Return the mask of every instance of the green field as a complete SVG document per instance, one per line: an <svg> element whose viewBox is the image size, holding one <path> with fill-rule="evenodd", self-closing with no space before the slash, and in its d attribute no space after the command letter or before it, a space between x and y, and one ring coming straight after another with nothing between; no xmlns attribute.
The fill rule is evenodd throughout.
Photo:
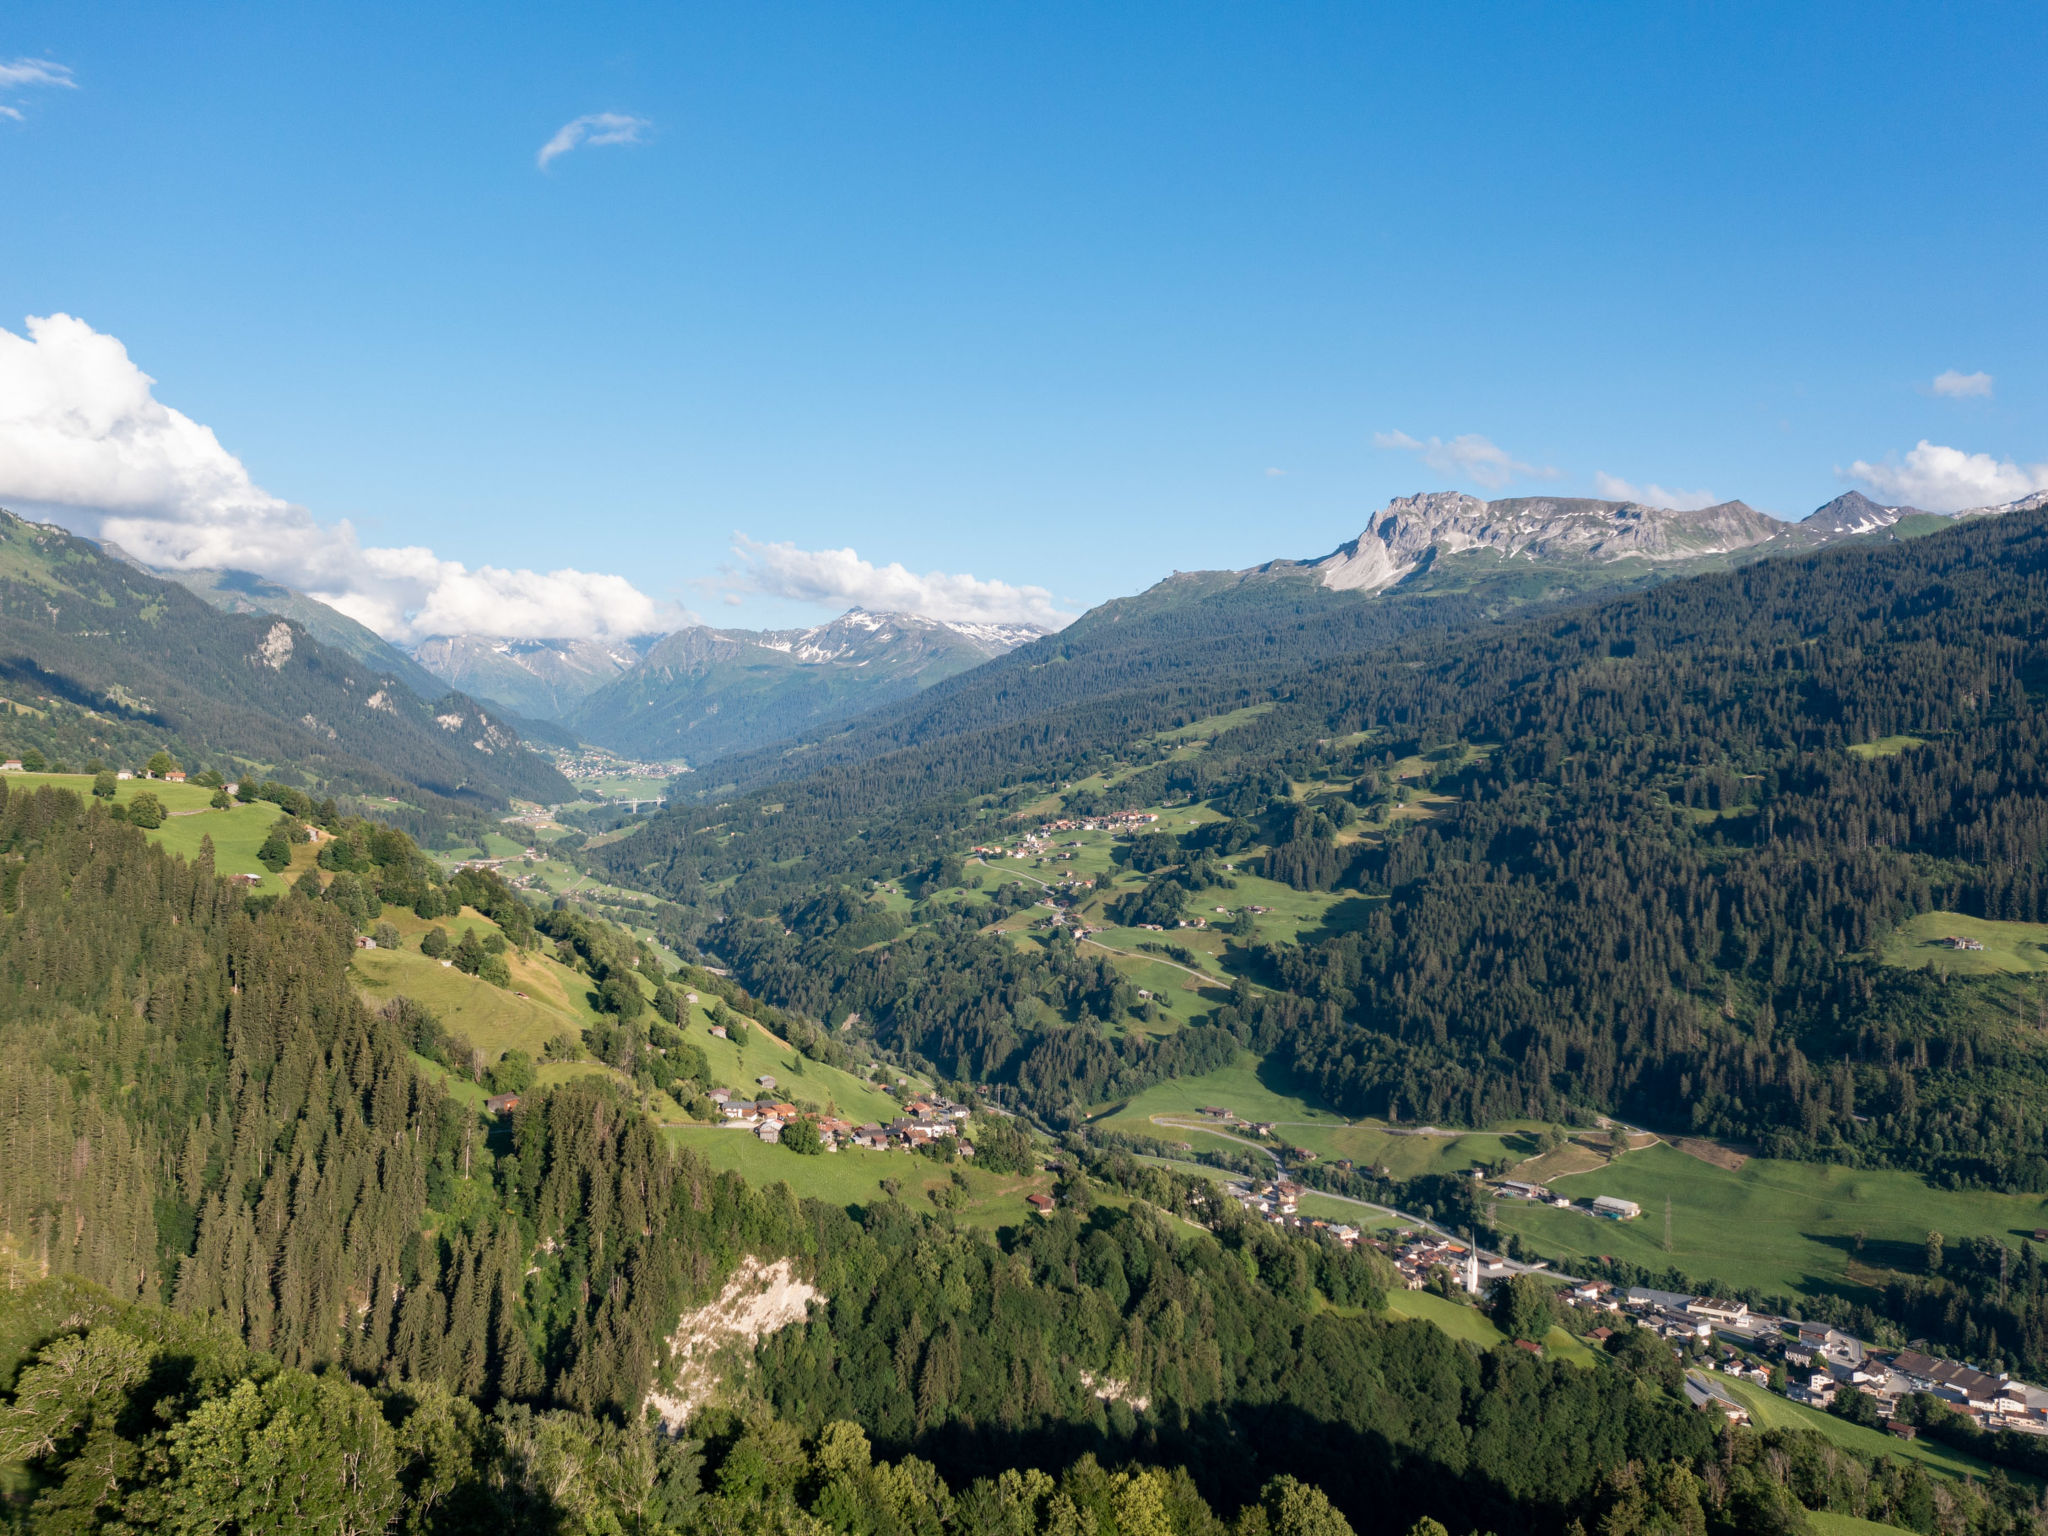
<svg viewBox="0 0 2048 1536"><path fill-rule="evenodd" d="M1870 742L1851 745L1848 749L1851 753L1867 759L1872 759L1895 756L1906 750L1927 744L1922 738L1902 734L1884 737Z"/></svg>
<svg viewBox="0 0 2048 1536"><path fill-rule="evenodd" d="M701 1154L715 1169L735 1171L758 1188L785 1181L795 1194L843 1206L862 1206L887 1198L883 1179L898 1181L901 1199L917 1209L934 1210L930 1192L951 1187L953 1168L961 1168L968 1181L967 1202L957 1213L964 1223L987 1229L1020 1224L1034 1215L1024 1198L1031 1193L1052 1193L1053 1179L1048 1174L996 1175L960 1162L950 1166L906 1152L851 1149L808 1157L763 1142L749 1131L678 1126L669 1132L676 1142Z"/></svg>
<svg viewBox="0 0 2048 1536"><path fill-rule="evenodd" d="M1696 1280L1797 1296L1827 1293L1861 1296L1889 1269L1918 1271L1927 1231L1939 1229L1950 1243L1966 1235L1988 1235L2011 1243L2048 1224L2048 1198L1977 1191L1937 1191L1910 1173L1755 1159L1730 1172L1660 1144L1629 1154L1602 1170L1553 1179L1552 1189L1581 1201L1605 1193L1637 1201L1644 1211L1638 1220L1617 1223L1587 1213L1503 1200L1497 1208L1496 1223L1566 1265L1588 1255L1609 1255L1656 1269L1675 1267ZM1664 1249L1665 1204L1670 1201L1671 1247Z"/></svg>
<svg viewBox="0 0 2048 1536"><path fill-rule="evenodd" d="M1811 1510L1807 1516L1817 1536L1909 1536L1900 1528L1852 1516Z"/></svg>
<svg viewBox="0 0 2048 1536"><path fill-rule="evenodd" d="M686 1036L703 1050L717 1086L729 1087L753 1098L766 1093L755 1082L763 1074L776 1078L775 1095L793 1102L806 1102L859 1123L869 1121L886 1123L901 1114L900 1101L855 1075L806 1057L758 1024L749 1026L744 1046L709 1035L708 1012L701 1002L690 1010L691 1023ZM911 1086L925 1086L921 1078L909 1078Z"/></svg>
<svg viewBox="0 0 2048 1536"><path fill-rule="evenodd" d="M1232 1066L1198 1076L1168 1079L1151 1087L1122 1104L1102 1112L1096 1123L1107 1128L1130 1131L1174 1140L1185 1139L1177 1129L1152 1125L1152 1115L1195 1117L1203 1106L1219 1106L1233 1110L1241 1119L1287 1124L1289 1140L1294 1138L1297 1122L1332 1127L1346 1123L1335 1112L1314 1107L1277 1068L1267 1068L1260 1057L1246 1052Z"/></svg>
<svg viewBox="0 0 2048 1536"><path fill-rule="evenodd" d="M1935 911L1917 915L1886 937L1879 952L1886 965L1914 969L1932 965L1936 970L1953 975L2015 974L2048 971L2048 925L1985 920L1951 912ZM1955 950L1942 941L1950 936L1972 939L1983 944L1983 950Z"/></svg>
<svg viewBox="0 0 2048 1536"><path fill-rule="evenodd" d="M599 1019L587 1000L588 980L558 963L547 953L508 948L504 956L513 978L511 990L502 989L419 953L418 939L433 926L442 926L457 940L466 930L493 931L496 925L471 909L431 923L402 908L391 908L383 918L399 929L404 943L400 949L358 950L354 964L358 987L374 1007L401 993L432 1009L449 1029L465 1036L493 1060L506 1051L518 1048L538 1061L547 1039L565 1033L580 1042L582 1030Z"/></svg>
<svg viewBox="0 0 2048 1536"><path fill-rule="evenodd" d="M209 807L214 790L198 785L136 779L117 782L115 802L126 805L144 788L154 793L170 813L162 827L146 833L155 842L188 859L197 857L202 837L212 837L215 849L215 867L218 874L252 874L261 877L266 888L277 889L281 881L267 871L255 856L280 812L274 804L254 803L219 812ZM68 790L84 798L91 798L92 775L8 774L10 790L48 786ZM300 866L310 862L310 855L296 862Z"/></svg>
<svg viewBox="0 0 2048 1536"><path fill-rule="evenodd" d="M1095 1125L1208 1149L1247 1150L1232 1136L1251 1140L1243 1130L1202 1124L1198 1111L1205 1106L1227 1107L1243 1120L1275 1123L1280 1141L1314 1151L1323 1159L1349 1159L1364 1167L1384 1166L1403 1180L1425 1173L1463 1172L1479 1162L1519 1161L1536 1156L1543 1124L1521 1121L1485 1131L1446 1130L1441 1134L1418 1134L1419 1128L1395 1128L1378 1121L1349 1122L1336 1112L1320 1107L1276 1069L1265 1067L1259 1057L1246 1052L1232 1067L1199 1076L1170 1079L1145 1090L1127 1102L1098 1112ZM1158 1124L1155 1115L1186 1123Z"/></svg>
<svg viewBox="0 0 2048 1536"><path fill-rule="evenodd" d="M1748 1409L1753 1425L1760 1429L1787 1428L1816 1430L1848 1451L1864 1457L1888 1456L1921 1462L1931 1470L1947 1476L1989 1480L2002 1476L2028 1486L2037 1486L2039 1481L2018 1473L2000 1472L1978 1459L1924 1438L1906 1442L1881 1430L1864 1427L1776 1395L1755 1382L1718 1376L1714 1380ZM1885 1531L1888 1527L1870 1526L1871 1531Z"/></svg>
<svg viewBox="0 0 2048 1536"><path fill-rule="evenodd" d="M1483 1349L1488 1349L1506 1341L1505 1336L1485 1314L1473 1307L1424 1291L1389 1290L1385 1309L1392 1315L1429 1321L1453 1337L1472 1343Z"/></svg>

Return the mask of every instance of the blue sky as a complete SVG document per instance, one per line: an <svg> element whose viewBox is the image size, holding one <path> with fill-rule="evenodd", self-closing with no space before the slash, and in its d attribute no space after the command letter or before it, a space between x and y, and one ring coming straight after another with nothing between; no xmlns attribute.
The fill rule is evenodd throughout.
<svg viewBox="0 0 2048 1536"><path fill-rule="evenodd" d="M174 553L216 559L223 541L303 585L343 589L357 547L432 549L373 561L354 610L393 632L434 620L600 629L631 605L618 586L476 581L476 567L608 573L716 623L807 621L879 594L964 614L1075 610L1182 569L1325 552L1393 494L1448 486L1487 494L1710 493L1794 517L1856 483L1890 501L2048 484L2048 304L2045 299L2048 7L1478 7L1022 5L426 7L16 4L1 19L0 229L1 397L64 404L63 390L123 388L93 337L117 340L164 406L211 430L248 490L176 447L113 512L212 530ZM0 436L0 499L88 519L123 417L81 469ZM29 343L25 317L65 313L91 329L62 338ZM564 125L599 114L597 138L539 162ZM849 548L901 580L815 553Z"/></svg>

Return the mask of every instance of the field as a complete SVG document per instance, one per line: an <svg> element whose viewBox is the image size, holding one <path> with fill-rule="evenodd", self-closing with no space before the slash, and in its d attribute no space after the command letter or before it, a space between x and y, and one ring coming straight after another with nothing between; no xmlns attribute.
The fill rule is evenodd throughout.
<svg viewBox="0 0 2048 1536"><path fill-rule="evenodd" d="M1753 1424L1759 1429L1780 1428L1813 1429L1855 1454L1868 1457L1884 1455L1921 1462L1931 1470L1952 1477L1996 1478L2002 1474L1978 1459L1924 1438L1905 1442L1881 1430L1864 1427L1771 1393L1755 1382L1717 1376L1713 1379L1749 1410ZM2037 1486L2037 1480L2007 1471L2001 1475L2026 1485ZM1885 1531L1887 1527L1870 1525L1872 1531Z"/></svg>
<svg viewBox="0 0 2048 1536"><path fill-rule="evenodd" d="M1911 1173L1854 1169L1753 1158L1735 1170L1719 1168L1662 1144L1631 1153L1601 1171L1558 1178L1551 1187L1580 1201L1605 1193L1637 1201L1644 1214L1633 1222L1612 1222L1584 1212L1502 1200L1496 1224L1566 1264L1589 1255L1610 1255L1655 1269L1674 1267L1695 1279L1797 1296L1827 1293L1860 1296L1889 1269L1918 1271L1927 1231L1940 1230L1950 1243L1965 1235L1990 1235L2011 1242L2048 1223L2048 1200L2036 1195L1936 1191ZM1671 1246L1664 1248L1666 1199L1670 1202Z"/></svg>
<svg viewBox="0 0 2048 1536"><path fill-rule="evenodd" d="M1914 969L1932 965L1939 971L1955 975L2015 974L2048 971L2048 925L1986 920L1949 912L1935 911L1917 915L1885 938L1879 955L1886 965ZM1984 946L1982 950L1956 950L1941 941L1950 935L1976 940Z"/></svg>
<svg viewBox="0 0 2048 1536"><path fill-rule="evenodd" d="M1851 745L1848 750L1852 753L1868 760L1899 755L1903 751L1925 745L1925 741L1921 738L1903 734L1889 736L1869 742Z"/></svg>
<svg viewBox="0 0 2048 1536"><path fill-rule="evenodd" d="M1817 1536L1905 1536L1901 1528L1846 1515L1809 1510L1807 1518Z"/></svg>
<svg viewBox="0 0 2048 1536"><path fill-rule="evenodd" d="M679 1126L669 1131L677 1144L697 1151L716 1169L735 1171L757 1188L785 1181L795 1194L843 1206L862 1206L888 1198L882 1181L895 1180L905 1203L928 1211L935 1209L929 1193L951 1187L953 1168L962 1168L967 1181L967 1201L957 1212L963 1223L987 1229L1020 1224L1033 1214L1024 1197L1031 1193L1052 1193L1053 1180L1048 1174L997 1175L962 1164L947 1165L905 1152L852 1149L806 1157L763 1142L748 1131Z"/></svg>
<svg viewBox="0 0 2048 1536"><path fill-rule="evenodd" d="M215 847L215 867L219 874L253 874L261 877L266 888L277 889L281 883L255 857L280 812L275 805L256 803L219 811L209 808L213 790L199 785L135 779L118 781L114 802L127 805L141 789L151 790L170 813L162 827L146 834L168 850L190 859L196 857L202 837L211 837ZM7 779L11 791L48 786L68 790L84 798L91 798L92 775L8 774ZM296 861L300 866L310 862L310 856Z"/></svg>
<svg viewBox="0 0 2048 1536"><path fill-rule="evenodd" d="M1411 1178L1424 1173L1462 1172L1477 1163L1520 1162L1538 1156L1543 1123L1519 1122L1480 1132L1390 1126L1380 1121L1348 1121L1335 1112L1315 1105L1298 1086L1248 1052L1232 1067L1199 1076L1166 1080L1121 1104L1099 1112L1095 1125L1213 1150L1245 1151L1246 1132L1203 1120L1198 1111L1205 1106L1229 1108L1242 1120L1275 1123L1281 1141L1316 1152L1323 1159L1349 1159L1365 1167L1387 1167L1395 1178ZM1545 1168L1604 1164L1604 1157L1575 1141L1543 1162Z"/></svg>
<svg viewBox="0 0 2048 1536"><path fill-rule="evenodd" d="M1480 1310L1426 1291L1393 1290L1388 1293L1385 1310L1391 1315L1430 1322L1453 1338L1469 1342L1483 1350L1508 1342L1504 1333ZM1551 1356L1588 1368L1596 1363L1595 1353L1586 1343L1558 1327L1552 1327L1540 1342Z"/></svg>
<svg viewBox="0 0 2048 1536"><path fill-rule="evenodd" d="M466 1036L493 1060L506 1051L518 1048L538 1061L548 1038L564 1034L580 1041L581 1031L599 1018L587 1000L588 981L542 952L507 948L504 957L513 976L512 990L502 989L418 953L418 939L433 926L442 926L457 940L466 930L493 931L496 925L471 909L430 923L401 908L391 908L383 918L398 928L405 943L401 949L358 950L354 966L359 989L375 1007L401 992L433 1010L449 1029Z"/></svg>
<svg viewBox="0 0 2048 1536"><path fill-rule="evenodd" d="M755 1083L760 1075L774 1076L776 1096L813 1105L858 1122L892 1120L901 1113L899 1101L862 1079L837 1068L806 1058L761 1026L750 1024L744 1046L710 1036L706 1009L701 1004L692 1008L687 1038L703 1050L713 1076L713 1085L733 1088L752 1098L767 1093Z"/></svg>

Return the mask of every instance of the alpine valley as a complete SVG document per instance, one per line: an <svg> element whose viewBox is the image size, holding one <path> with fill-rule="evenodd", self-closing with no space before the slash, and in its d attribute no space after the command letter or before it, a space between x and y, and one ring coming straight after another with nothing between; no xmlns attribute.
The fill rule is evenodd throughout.
<svg viewBox="0 0 2048 1536"><path fill-rule="evenodd" d="M683 630L621 644L444 636L404 653L302 594L233 570L157 574L44 524L0 522L5 774L0 772L0 1440L8 1521L23 1531L815 1532L1049 1536L1584 1536L2038 1536L2044 1440L2019 1423L2048 1363L2048 1280L2031 1233L2048 1218L2048 507L2026 502L1950 519L1846 496L1794 525L1752 511L1433 493L1396 500L1326 555L1174 576L1049 633L856 611L804 631ZM577 773L585 745L692 762L657 806L566 781L500 701L521 705ZM2020 1408L1965 1412L1979 1378Z"/></svg>

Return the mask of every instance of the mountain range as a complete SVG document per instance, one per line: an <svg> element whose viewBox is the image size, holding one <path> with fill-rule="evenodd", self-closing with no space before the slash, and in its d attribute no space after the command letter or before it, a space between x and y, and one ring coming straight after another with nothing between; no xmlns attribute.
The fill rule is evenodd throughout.
<svg viewBox="0 0 2048 1536"><path fill-rule="evenodd" d="M326 794L360 794L431 817L463 816L502 806L513 795L551 802L569 798L571 788L551 763L526 748L517 729L495 709L449 689L411 664L389 665L384 642L316 603L307 622L270 606L313 601L260 581L211 587L208 600L68 532L0 512L0 705L7 706L9 750L34 746L52 760L92 758L137 765L158 748L168 748L188 766L292 776Z"/></svg>
<svg viewBox="0 0 2048 1536"><path fill-rule="evenodd" d="M1317 558L1277 559L1240 571L1178 572L1144 592L1102 604L1054 636L1032 626L966 623L857 609L810 629L758 631L701 626L619 640L434 635L403 650L316 599L242 570L153 571L110 547L106 552L153 578L175 583L226 614L277 614L314 641L427 699L448 691L492 702L505 729L565 744L578 739L644 759L735 760L734 773L775 775L788 747L864 756L876 742L913 738L971 718L988 725L1043 709L1054 696L1199 674L1204 689L1389 640L1417 625L1480 623L1522 609L1818 549L1843 540L1911 537L1951 524L1952 518L1845 492L1798 522L1781 521L1734 500L1699 509L1660 508L1629 501L1547 497L1493 499L1437 490L1396 498L1370 516L1358 535ZM2048 501L2043 494L1953 514L1953 519L2030 510Z"/></svg>

